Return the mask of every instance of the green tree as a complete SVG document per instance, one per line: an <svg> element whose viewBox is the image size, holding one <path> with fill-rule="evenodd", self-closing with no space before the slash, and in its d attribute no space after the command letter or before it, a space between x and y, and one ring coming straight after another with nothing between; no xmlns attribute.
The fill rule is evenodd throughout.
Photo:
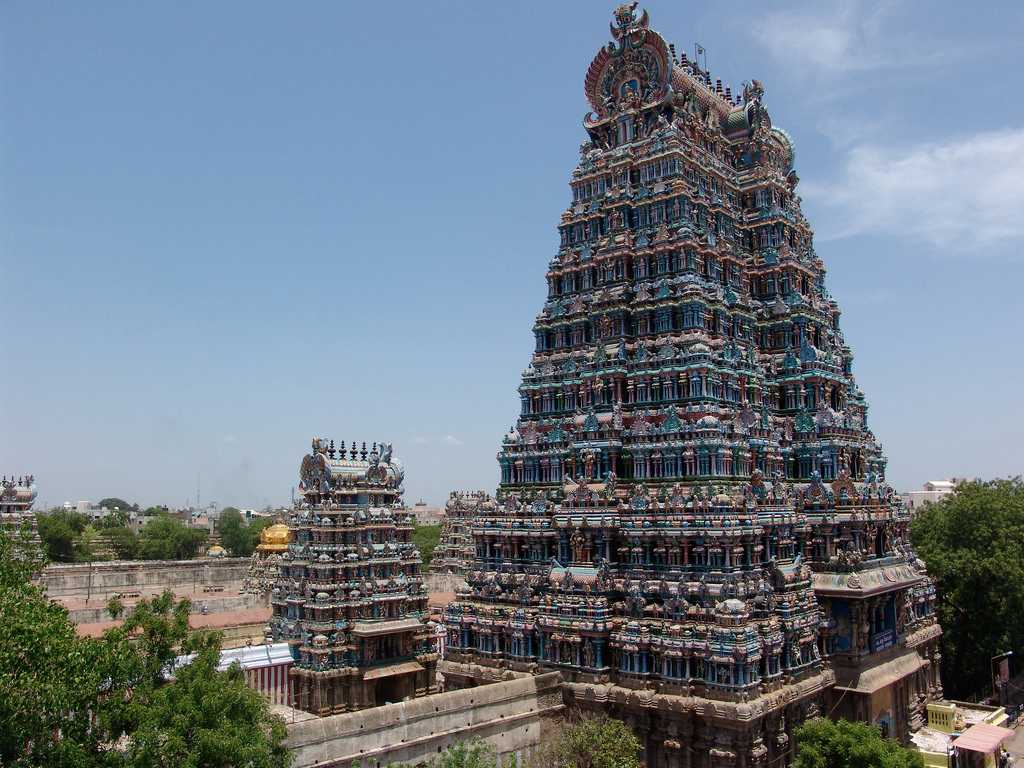
<svg viewBox="0 0 1024 768"><path fill-rule="evenodd" d="M85 526L79 535L76 544L75 560L79 562L92 561L98 559L97 553L99 549L100 539L100 535L95 526L90 523Z"/></svg>
<svg viewBox="0 0 1024 768"><path fill-rule="evenodd" d="M488 743L481 741L473 741L458 744L448 749L431 764L431 768L495 768L497 761L495 751Z"/></svg>
<svg viewBox="0 0 1024 768"><path fill-rule="evenodd" d="M99 525L105 529L121 527L126 527L130 521L129 512L122 509L117 509L111 511L99 521Z"/></svg>
<svg viewBox="0 0 1024 768"><path fill-rule="evenodd" d="M499 763L494 749L485 741L477 739L469 742L460 742L446 749L439 755L426 764L427 768L506 768ZM409 764L394 766L394 768L413 768ZM507 764L508 768L512 768L515 762ZM358 763L353 763L353 768L357 768Z"/></svg>
<svg viewBox="0 0 1024 768"><path fill-rule="evenodd" d="M432 558L433 552L440 540L441 528L441 524L429 524L423 525L417 524L414 528L412 540L419 550L422 557L424 570L429 565Z"/></svg>
<svg viewBox="0 0 1024 768"><path fill-rule="evenodd" d="M101 528L125 527L130 523L130 513L138 510L138 504L133 505L122 499L114 497L108 497L99 501L97 505L102 508L108 510L108 514L104 517L100 519L99 524Z"/></svg>
<svg viewBox="0 0 1024 768"><path fill-rule="evenodd" d="M124 527L114 527L106 530L105 534L111 548L119 559L128 560L135 559L138 555L139 545L138 536L130 528Z"/></svg>
<svg viewBox="0 0 1024 768"><path fill-rule="evenodd" d="M125 607L122 601L118 597L113 597L107 602L106 610L113 620L117 620L124 613Z"/></svg>
<svg viewBox="0 0 1024 768"><path fill-rule="evenodd" d="M1024 482L1019 477L986 482L978 481L960 483L954 492L939 502L925 505L911 523L911 537L918 553L926 563L936 586L937 615L942 628L942 675L944 690L951 698L966 698L977 693L987 693L991 685L989 666L991 656L1024 645Z"/></svg>
<svg viewBox="0 0 1024 768"><path fill-rule="evenodd" d="M76 532L64 517L55 513L37 515L37 526L39 534L49 560L57 562L74 562Z"/></svg>
<svg viewBox="0 0 1024 768"><path fill-rule="evenodd" d="M190 559L198 553L206 540L207 533L201 530L189 528L181 522L162 512L143 527L139 535L139 557L148 560L161 560Z"/></svg>
<svg viewBox="0 0 1024 768"><path fill-rule="evenodd" d="M176 670L173 684L156 688L147 700L134 707L135 725L127 751L128 764L137 768L176 768L184 766L283 768L291 763L290 755L284 744L287 729L279 718L268 717L266 704L259 693L247 687L244 674L237 662L223 673L217 672L219 641L201 648L191 663Z"/></svg>
<svg viewBox="0 0 1024 768"><path fill-rule="evenodd" d="M89 523L89 519L79 513L58 508L46 514L37 515L37 528L47 556L53 562L71 562L88 560L88 553L82 549L81 534Z"/></svg>
<svg viewBox="0 0 1024 768"><path fill-rule="evenodd" d="M26 556L0 531L0 694L0 765L21 768L44 765L72 766L79 768L128 768L132 766L243 766L285 768L290 758L283 744L285 729L281 720L271 715L262 697L246 687L240 668L218 673L220 633L189 633L189 601L175 602L171 593L138 604L121 627L109 630L99 639L78 637L65 609L47 599L44 592L29 580L38 569L38 557ZM195 653L193 664L175 669L175 680L166 682L165 669L178 653Z"/></svg>
<svg viewBox="0 0 1024 768"><path fill-rule="evenodd" d="M919 752L904 748L895 741L884 738L877 727L841 720L837 722L820 718L807 721L795 730L796 757L793 768L924 768L923 758Z"/></svg>
<svg viewBox="0 0 1024 768"><path fill-rule="evenodd" d="M603 715L589 716L579 718L565 726L563 730L542 743L539 750L532 756L529 765L536 768L640 768L639 756L641 748L639 740L623 722Z"/></svg>
<svg viewBox="0 0 1024 768"><path fill-rule="evenodd" d="M99 501L97 506L113 511L118 509L124 512L138 511L139 505L130 503L122 499L114 497L109 497Z"/></svg>
<svg viewBox="0 0 1024 768"><path fill-rule="evenodd" d="M218 528L224 548L234 557L247 557L251 555L255 546L251 534L240 511L232 506L221 511L218 523Z"/></svg>
<svg viewBox="0 0 1024 768"><path fill-rule="evenodd" d="M88 726L89 707L95 704L103 678L99 642L86 638L78 638L64 608L48 600L40 588L31 583L26 567L14 553L12 541L0 531L0 647L0 765L24 767L46 765L91 765L89 755L98 752L98 739Z"/></svg>

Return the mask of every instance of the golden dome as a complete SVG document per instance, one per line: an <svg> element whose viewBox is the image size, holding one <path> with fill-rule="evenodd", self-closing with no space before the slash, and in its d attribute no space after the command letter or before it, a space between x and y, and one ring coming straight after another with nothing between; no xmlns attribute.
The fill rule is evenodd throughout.
<svg viewBox="0 0 1024 768"><path fill-rule="evenodd" d="M290 537L290 531L287 525L281 523L277 523L263 529L260 534L260 544L258 549L262 551L286 551Z"/></svg>

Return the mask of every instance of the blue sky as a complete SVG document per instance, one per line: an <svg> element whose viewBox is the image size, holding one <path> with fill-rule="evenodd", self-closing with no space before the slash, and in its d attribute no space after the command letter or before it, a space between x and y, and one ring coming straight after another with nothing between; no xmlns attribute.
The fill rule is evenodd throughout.
<svg viewBox="0 0 1024 768"><path fill-rule="evenodd" d="M407 467L407 500L443 501L450 489L496 487L495 450L518 410L517 384L532 349L531 324L544 299L544 267L557 248L556 223L569 198L568 179L583 137L583 75L607 35L613 3L224 3L4 3L0 9L0 313L5 359L0 389L0 473L35 473L44 504L114 495L145 503L184 504L201 476L203 501L252 506L286 501L311 437L391 441ZM1024 102L1019 98L1024 12L1017 3L730 3L650 1L651 24L684 51L701 41L714 74L735 87L754 76L763 82L773 121L795 137L802 194L855 357L855 371L871 405L870 422L889 454L889 480L903 490L946 475L1006 475L1023 469L1021 293L1024 282Z"/></svg>

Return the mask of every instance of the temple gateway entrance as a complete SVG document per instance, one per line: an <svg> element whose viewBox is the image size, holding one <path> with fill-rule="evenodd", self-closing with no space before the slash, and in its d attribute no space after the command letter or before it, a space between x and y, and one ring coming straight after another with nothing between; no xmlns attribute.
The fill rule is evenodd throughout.
<svg viewBox="0 0 1024 768"><path fill-rule="evenodd" d="M412 679L410 675L395 675L393 676L383 677L375 681L374 698L375 705L379 706L384 704L401 702L413 696L414 690L409 684Z"/></svg>

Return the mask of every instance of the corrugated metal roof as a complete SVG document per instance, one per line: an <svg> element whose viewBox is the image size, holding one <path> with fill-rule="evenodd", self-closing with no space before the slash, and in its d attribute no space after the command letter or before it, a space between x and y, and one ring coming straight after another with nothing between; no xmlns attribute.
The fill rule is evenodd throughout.
<svg viewBox="0 0 1024 768"><path fill-rule="evenodd" d="M263 644L223 650L218 665L218 671L226 671L236 660L244 670L256 669L285 664L290 664L292 660L288 643L277 643L272 645ZM172 678L174 670L190 663L195 658L194 653L177 657L165 670L165 677Z"/></svg>
<svg viewBox="0 0 1024 768"><path fill-rule="evenodd" d="M1003 742L1014 735L1014 731L1010 729L985 723L978 723L970 727L961 735L951 742L953 746L959 749L987 754L993 754Z"/></svg>

